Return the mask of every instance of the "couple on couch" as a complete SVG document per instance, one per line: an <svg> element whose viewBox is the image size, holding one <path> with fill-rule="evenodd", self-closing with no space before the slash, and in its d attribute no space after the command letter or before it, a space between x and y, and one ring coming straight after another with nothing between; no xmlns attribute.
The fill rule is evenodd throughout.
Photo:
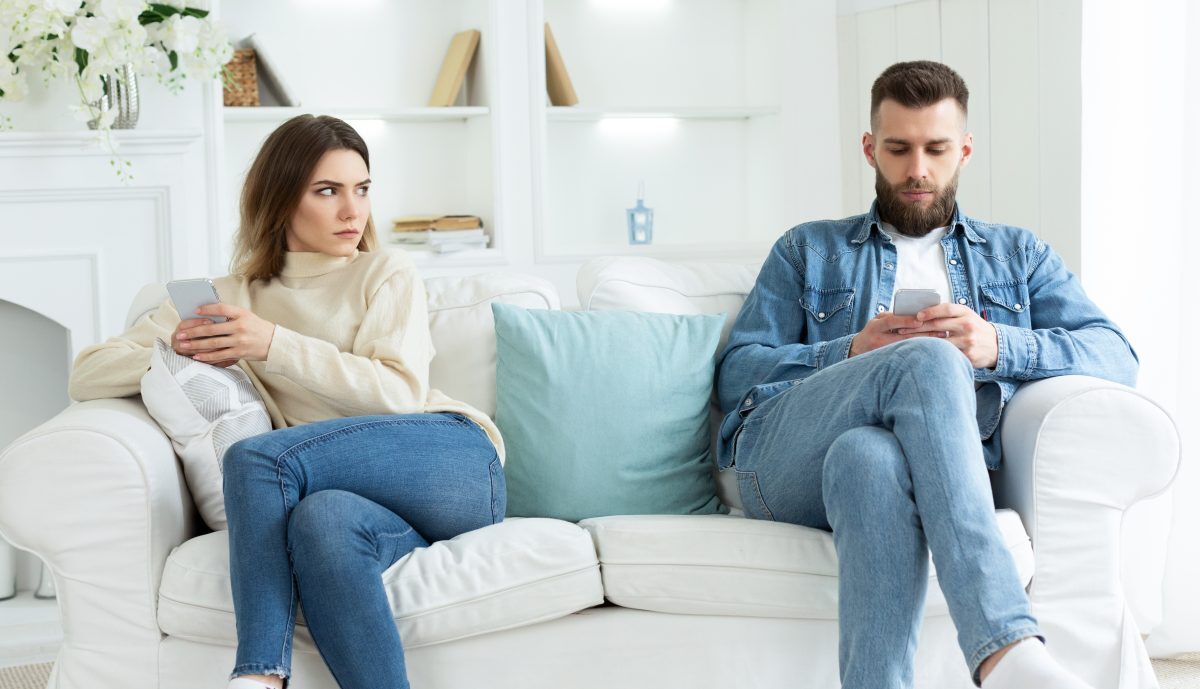
<svg viewBox="0 0 1200 689"><path fill-rule="evenodd" d="M1127 340L1090 300L1053 250L1026 230L968 219L956 205L957 176L972 154L964 80L943 64L922 61L893 64L872 86L871 131L862 136L863 155L876 172L876 202L864 216L799 224L775 243L720 355L717 386L724 412L717 458L721 469L735 471L747 516L831 530L839 558L840 675L844 688L910 687L931 551L971 676L988 689L1087 686L1052 660L995 521L987 470L999 467L998 425L1002 409L1022 381L1081 373L1132 385L1138 362ZM168 338L175 352L218 366L238 365L252 378L278 430L240 441L224 457L224 488L238 644L229 689L278 688L287 684L298 601L324 661L341 687L408 687L403 648L379 574L415 548L500 521L505 513L502 437L490 417L429 387L431 345L423 284L403 253L371 251L377 239L370 215L368 149L355 131L340 119L302 115L282 124L265 142L246 177L232 275L215 281L224 303L203 307L201 315L224 318L182 320L168 301L124 334L81 352L70 381L74 400L136 395L156 338ZM900 288L935 291L941 301L904 316L894 312L893 297Z"/></svg>

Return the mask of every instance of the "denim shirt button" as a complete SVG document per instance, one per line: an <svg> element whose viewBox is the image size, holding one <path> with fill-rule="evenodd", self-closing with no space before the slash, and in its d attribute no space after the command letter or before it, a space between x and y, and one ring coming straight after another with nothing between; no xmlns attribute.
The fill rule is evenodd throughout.
<svg viewBox="0 0 1200 689"><path fill-rule="evenodd" d="M823 319L827 316L826 315L825 312L819 312L818 314L818 318ZM1019 309L1019 304L1018 307Z"/></svg>
<svg viewBox="0 0 1200 689"><path fill-rule="evenodd" d="M748 407L752 405L752 400L749 396L744 402L743 405L744 407Z"/></svg>
<svg viewBox="0 0 1200 689"><path fill-rule="evenodd" d="M1013 308L1018 311L1022 310L1023 306L1021 303L1016 303Z"/></svg>
<svg viewBox="0 0 1200 689"><path fill-rule="evenodd" d="M890 269L894 268L894 264L890 262L888 262L884 264L885 269Z"/></svg>
<svg viewBox="0 0 1200 689"><path fill-rule="evenodd" d="M958 264L957 260L953 259L952 259L949 261L950 265L956 265Z"/></svg>
<svg viewBox="0 0 1200 689"><path fill-rule="evenodd" d="M960 298L957 300L960 305L965 305L968 301L964 298Z"/></svg>
<svg viewBox="0 0 1200 689"><path fill-rule="evenodd" d="M881 313L885 311L886 309L887 308L883 305L881 304L877 306L877 312Z"/></svg>

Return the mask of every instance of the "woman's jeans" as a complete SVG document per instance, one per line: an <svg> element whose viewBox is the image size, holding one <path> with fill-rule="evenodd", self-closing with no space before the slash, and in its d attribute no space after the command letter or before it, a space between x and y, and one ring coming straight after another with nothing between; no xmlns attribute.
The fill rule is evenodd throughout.
<svg viewBox="0 0 1200 689"><path fill-rule="evenodd" d="M458 414L413 414L337 419L278 430L241 441L230 448L224 457L224 492L229 529L230 563L238 642L234 676L253 674L290 676L292 641L298 599L315 644L342 689L374 687L408 688L403 649L380 574L410 551L502 520L506 506L505 480L496 450L480 427Z"/></svg>
<svg viewBox="0 0 1200 689"><path fill-rule="evenodd" d="M967 664L977 681L979 664L991 654L1022 637L1041 636L1013 560L999 533L976 420L973 373L969 360L950 343L934 338L914 338L840 362L811 376L758 406L746 418L734 447L736 477L747 516L831 530L839 559L840 669L843 689L912 687L914 659L929 574L927 560L931 552Z"/></svg>

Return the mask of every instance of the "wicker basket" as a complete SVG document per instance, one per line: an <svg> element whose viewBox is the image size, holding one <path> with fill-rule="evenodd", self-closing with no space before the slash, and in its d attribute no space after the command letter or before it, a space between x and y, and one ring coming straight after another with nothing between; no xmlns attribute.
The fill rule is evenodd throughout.
<svg viewBox="0 0 1200 689"><path fill-rule="evenodd" d="M260 106L260 100L257 81L255 50L251 49L236 49L233 57L225 67L227 78L224 88L223 101L225 106Z"/></svg>

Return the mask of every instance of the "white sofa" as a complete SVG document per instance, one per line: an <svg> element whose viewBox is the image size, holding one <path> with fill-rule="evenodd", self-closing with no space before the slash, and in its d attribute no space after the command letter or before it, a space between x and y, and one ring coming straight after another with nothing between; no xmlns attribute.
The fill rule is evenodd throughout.
<svg viewBox="0 0 1200 689"><path fill-rule="evenodd" d="M704 516L616 516L574 524L548 519L514 519L414 552L383 574L406 647L412 685L419 689L507 689L723 687L837 687L836 556L828 533L796 526L743 519L724 479L718 485L733 514ZM0 453L0 534L47 561L56 578L65 638L49 686L61 689L211 689L222 686L233 661L235 637L224 533L207 533L193 506L170 444L136 398L77 403ZM1008 407L1002 429L1006 467L995 476L999 522L1057 657L1100 689L1156 687L1142 640L1161 617L1161 588L1170 515L1161 498L1172 484L1180 459L1176 426L1163 410L1131 389L1091 378L1069 377L1026 385ZM439 354L432 367L434 387L493 412L495 347L489 303L497 300L533 308L559 308L559 298L548 282L518 273L495 273L470 277L428 279L431 327ZM669 264L645 258L593 260L579 274L579 299L584 308L728 314L727 328L754 280L754 268L730 264ZM919 687L971 687L944 601L933 580L917 657ZM302 623L296 629L293 688L335 687ZM141 294L131 320L162 297Z"/></svg>

